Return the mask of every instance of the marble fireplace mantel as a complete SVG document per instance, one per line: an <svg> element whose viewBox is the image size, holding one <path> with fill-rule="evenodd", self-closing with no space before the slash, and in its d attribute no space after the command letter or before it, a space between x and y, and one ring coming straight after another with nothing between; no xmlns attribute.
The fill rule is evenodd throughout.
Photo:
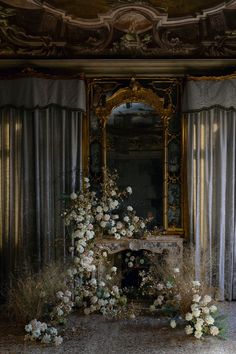
<svg viewBox="0 0 236 354"><path fill-rule="evenodd" d="M102 250L106 250L111 255L128 249L132 251L145 250L149 251L153 253L161 254L165 251L174 255L181 259L183 252L183 238L176 236L158 236L150 238L142 239L127 239L127 238L119 240L111 239L102 239L96 242L97 247Z"/></svg>

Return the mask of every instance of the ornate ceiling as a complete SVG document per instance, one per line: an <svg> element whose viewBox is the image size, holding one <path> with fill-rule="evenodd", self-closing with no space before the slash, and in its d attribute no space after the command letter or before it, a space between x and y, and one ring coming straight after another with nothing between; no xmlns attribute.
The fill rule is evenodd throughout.
<svg viewBox="0 0 236 354"><path fill-rule="evenodd" d="M232 0L222 4L216 0L148 0L144 1L102 0L47 0L47 2L38 0L0 0L0 58L58 58L62 59L75 58L123 58L147 59L186 58L236 58L236 0Z"/></svg>
<svg viewBox="0 0 236 354"><path fill-rule="evenodd" d="M112 7L119 5L124 5L138 3L150 5L156 8L162 8L168 11L168 17L178 17L182 16L191 15L195 16L196 13L206 9L214 7L222 3L222 0L191 0L193 1L185 0L145 0L141 1L129 0L49 0L45 1L41 1L41 3L47 3L55 8L60 9L64 11L75 18L96 18L98 14L105 13L109 11ZM26 1L21 0L22 4Z"/></svg>

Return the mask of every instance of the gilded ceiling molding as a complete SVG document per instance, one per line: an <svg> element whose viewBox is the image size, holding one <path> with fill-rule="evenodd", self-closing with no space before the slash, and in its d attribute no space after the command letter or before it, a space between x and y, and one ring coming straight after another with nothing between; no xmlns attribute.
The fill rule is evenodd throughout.
<svg viewBox="0 0 236 354"><path fill-rule="evenodd" d="M195 16L169 18L166 10L138 2L115 6L105 14L101 14L95 19L88 19L74 18L61 9L57 9L43 1L35 0L0 0L0 4L6 4L0 7L0 39L1 45L0 58L46 58L77 59L81 58L102 59L120 59L131 58L135 59L180 58L236 58L236 53L236 0L203 11Z"/></svg>

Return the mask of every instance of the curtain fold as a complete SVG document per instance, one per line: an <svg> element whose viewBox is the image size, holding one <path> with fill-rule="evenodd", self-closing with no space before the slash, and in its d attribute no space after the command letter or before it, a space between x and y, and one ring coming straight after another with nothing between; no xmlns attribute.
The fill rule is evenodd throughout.
<svg viewBox="0 0 236 354"><path fill-rule="evenodd" d="M65 260L67 251L65 232L61 216L62 208L62 194L79 189L82 172L81 156L82 146L81 136L82 112L52 105L46 108L37 108L30 110L8 107L0 109L0 237L1 268L0 273L2 283L9 278L10 273L16 273L28 264L38 269L44 264L56 259Z"/></svg>
<svg viewBox="0 0 236 354"><path fill-rule="evenodd" d="M187 141L188 151L188 189L190 221L190 239L195 242L196 248L196 275L200 277L200 269L202 261L202 251L207 259L208 275L209 284L220 288L220 299L236 299L236 246L235 242L236 236L236 216L235 218L236 206L235 175L236 163L236 148L235 144L236 136L236 112L233 110L229 110L218 108L209 108L211 109L186 114L188 129Z"/></svg>

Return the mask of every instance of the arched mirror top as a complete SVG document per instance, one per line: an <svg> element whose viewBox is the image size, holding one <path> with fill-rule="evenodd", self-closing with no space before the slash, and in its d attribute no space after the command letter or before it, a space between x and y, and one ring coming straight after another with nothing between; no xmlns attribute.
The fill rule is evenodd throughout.
<svg viewBox="0 0 236 354"><path fill-rule="evenodd" d="M153 108L159 114L161 118L166 118L170 117L173 112L173 107L170 103L167 107L165 107L164 98L162 98L157 95L150 89L145 88L140 85L135 79L131 79L130 87L120 89L116 92L110 97L106 99L104 105L99 106L96 110L96 114L103 126L105 126L109 117L111 116L113 110L123 104L135 103L139 102L147 105Z"/></svg>

